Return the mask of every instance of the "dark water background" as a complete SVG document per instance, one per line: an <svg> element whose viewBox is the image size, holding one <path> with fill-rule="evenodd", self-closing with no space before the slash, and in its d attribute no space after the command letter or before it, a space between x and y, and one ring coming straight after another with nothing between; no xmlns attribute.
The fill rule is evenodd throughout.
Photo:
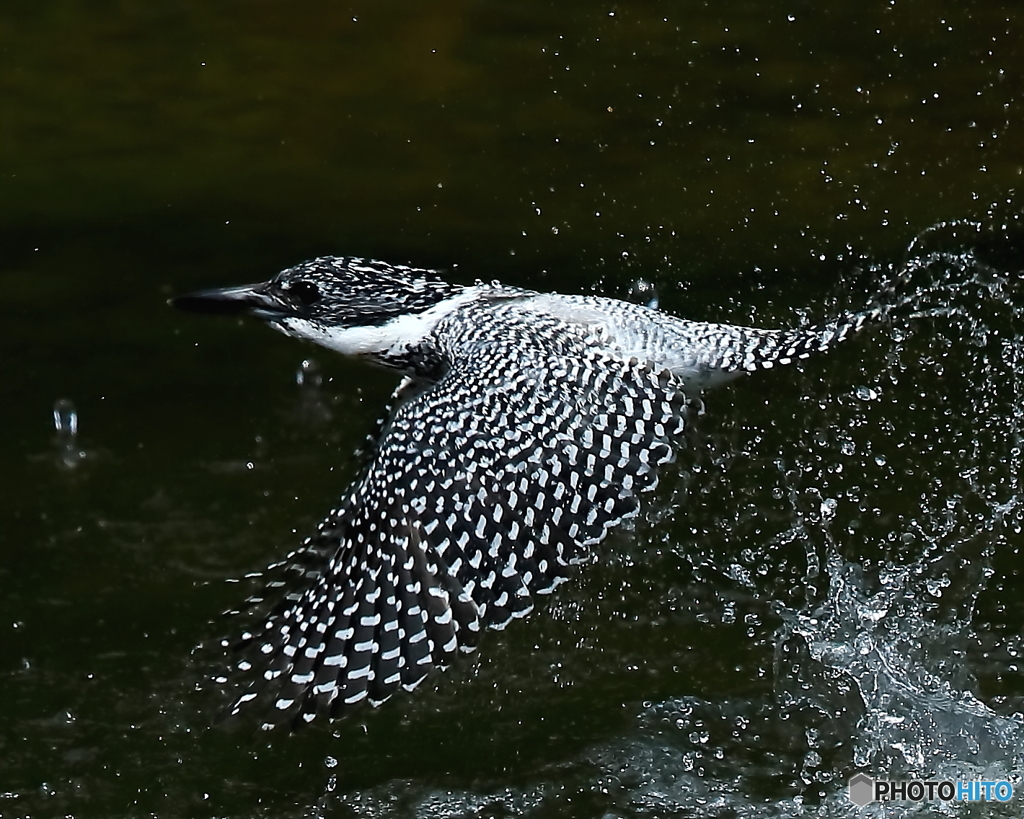
<svg viewBox="0 0 1024 819"><path fill-rule="evenodd" d="M1024 12L1012 3L931 1L570 4L543 3L5 2L0 7L0 466L0 816L614 815L747 816L854 815L843 788L850 774L986 776L1020 782L1024 700L1020 482L1024 245L1018 192L1024 170ZM866 304L882 281L909 262L916 272L894 324L806 365L744 381L713 393L646 517L528 621L488 639L479 654L426 689L356 718L289 737L255 734L251 723L208 728L223 695L200 684L218 667L217 638L237 628L216 618L246 592L230 581L279 557L318 521L359 466L353 455L395 380L248 325L177 314L164 301L190 288L257 280L302 259L331 252L453 268L456 278L647 299L688 318L786 326ZM73 402L79 434L57 436L51 414L57 401Z"/></svg>

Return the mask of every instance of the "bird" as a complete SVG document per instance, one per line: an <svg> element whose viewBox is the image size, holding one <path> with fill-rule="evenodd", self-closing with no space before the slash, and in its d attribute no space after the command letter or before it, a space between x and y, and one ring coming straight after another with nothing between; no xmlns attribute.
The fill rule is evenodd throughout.
<svg viewBox="0 0 1024 819"><path fill-rule="evenodd" d="M563 583L615 526L635 517L658 481L658 470L674 459L676 446L693 407L706 389L744 374L785 365L825 352L886 314L882 303L815 325L786 329L763 329L681 319L654 308L600 296L550 294L493 282L451 283L436 271L353 257L323 256L283 270L264 283L198 291L170 300L185 311L256 317L284 334L399 372L402 376L374 433L363 470L312 534L267 573L264 588L247 601L254 623L235 640L237 674L248 681L236 688L227 716L263 704L262 728L299 727L322 715L335 720L368 703L377 707L399 690L412 691L432 672L475 650L486 630L502 630Z"/></svg>

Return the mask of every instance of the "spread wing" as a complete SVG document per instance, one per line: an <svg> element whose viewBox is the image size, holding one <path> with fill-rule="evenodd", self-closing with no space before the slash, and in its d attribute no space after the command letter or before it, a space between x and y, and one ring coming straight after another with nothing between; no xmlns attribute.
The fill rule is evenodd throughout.
<svg viewBox="0 0 1024 819"><path fill-rule="evenodd" d="M265 702L269 711L262 727L311 721L319 713L339 717L365 701L378 704L401 688L412 690L433 668L447 665L462 651L472 651L485 627L500 629L533 609L533 595L552 591L613 525L638 513L638 495L656 486L656 467L673 459L672 438L683 429L684 398L675 379L636 360L622 360L591 351L564 357L524 351L489 355L485 344L459 360L437 383L406 398L383 428L371 464L341 504L286 563L296 577L267 585L283 587L283 596L242 639L240 669L254 678L229 711L235 714L252 699Z"/></svg>

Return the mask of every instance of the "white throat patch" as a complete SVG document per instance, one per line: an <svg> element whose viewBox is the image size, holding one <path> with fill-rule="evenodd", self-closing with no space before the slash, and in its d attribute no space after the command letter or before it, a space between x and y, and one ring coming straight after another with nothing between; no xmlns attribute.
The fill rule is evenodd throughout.
<svg viewBox="0 0 1024 819"><path fill-rule="evenodd" d="M286 317L273 322L272 326L285 334L308 340L345 355L353 356L381 354L400 347L407 347L415 344L427 336L445 316L476 299L483 288L470 287L456 295L440 302L421 313L402 315L378 326L361 326L339 327L299 317Z"/></svg>

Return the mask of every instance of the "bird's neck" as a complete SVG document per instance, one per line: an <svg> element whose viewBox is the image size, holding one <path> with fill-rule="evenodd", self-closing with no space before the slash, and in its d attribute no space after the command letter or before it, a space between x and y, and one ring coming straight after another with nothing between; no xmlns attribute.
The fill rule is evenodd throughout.
<svg viewBox="0 0 1024 819"><path fill-rule="evenodd" d="M384 323L341 327L311 321L302 318L288 317L277 322L275 328L287 334L306 339L346 356L367 357L379 363L401 369L407 369L404 361L419 348L430 345L430 339L439 322L454 312L476 301L480 297L481 287L469 287L460 290L421 312L404 314L390 319Z"/></svg>

